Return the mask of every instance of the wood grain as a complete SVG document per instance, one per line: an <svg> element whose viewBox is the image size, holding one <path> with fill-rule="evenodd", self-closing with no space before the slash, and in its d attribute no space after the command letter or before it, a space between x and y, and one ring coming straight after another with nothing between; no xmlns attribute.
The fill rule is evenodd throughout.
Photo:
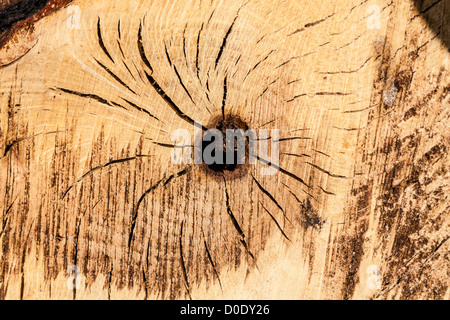
<svg viewBox="0 0 450 320"><path fill-rule="evenodd" d="M237 299L449 299L449 146L449 51L446 42L450 22L448 1L430 1L415 5L413 1L358 0L304 1L162 1L76 1L33 23L33 38L18 34L16 44L26 50L0 48L4 58L0 71L0 298L5 299ZM277 175L264 176L260 170L268 165L261 161L240 176L212 174L199 165L179 165L171 162L173 130L188 129L195 138L193 121L207 125L222 114L240 116L252 129L280 129L280 162ZM81 284L77 290L68 286L70 266L79 267Z"/></svg>

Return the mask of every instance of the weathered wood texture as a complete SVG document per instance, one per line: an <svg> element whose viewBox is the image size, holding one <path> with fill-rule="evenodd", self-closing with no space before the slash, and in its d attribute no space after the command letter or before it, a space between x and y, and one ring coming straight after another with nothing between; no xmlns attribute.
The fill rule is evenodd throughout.
<svg viewBox="0 0 450 320"><path fill-rule="evenodd" d="M448 1L422 1L416 8L412 1L358 0L302 1L143 1L78 0L32 24L32 31L17 31L0 50L0 299L160 298L407 299L449 299L450 226L449 177L449 36L450 8ZM241 177L212 175L197 165L178 165L171 162L171 133L180 127L194 132L191 119L206 124L223 112L240 116L251 128L280 129L280 171L274 176L261 176L261 162ZM79 289L69 289L67 268L78 266L82 282Z"/></svg>

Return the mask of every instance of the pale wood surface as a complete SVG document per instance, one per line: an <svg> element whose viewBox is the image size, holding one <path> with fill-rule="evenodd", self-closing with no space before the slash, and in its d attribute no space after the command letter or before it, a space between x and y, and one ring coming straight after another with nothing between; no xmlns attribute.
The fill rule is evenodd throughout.
<svg viewBox="0 0 450 320"><path fill-rule="evenodd" d="M27 53L15 62L18 49L0 48L0 124L0 298L13 299L201 298L288 299L449 299L449 146L449 52L410 1L361 0L299 1L89 1L79 0L36 23L31 33L14 43ZM193 129L157 92L146 74L151 76L185 115L204 124L222 111L222 102L226 95L225 110L242 116L252 128L280 129L281 138L296 138L281 142L280 165L285 171L272 176L261 176L259 164L238 180L211 177L198 167L171 164L170 134L177 128ZM444 35L450 27L449 3L425 2L426 14L434 13ZM77 265L82 273L82 287L77 290L67 289L68 266ZM376 272L380 268L381 289L368 285ZM243 242L230 216L231 210L245 237ZM140 25L143 48L138 46Z"/></svg>

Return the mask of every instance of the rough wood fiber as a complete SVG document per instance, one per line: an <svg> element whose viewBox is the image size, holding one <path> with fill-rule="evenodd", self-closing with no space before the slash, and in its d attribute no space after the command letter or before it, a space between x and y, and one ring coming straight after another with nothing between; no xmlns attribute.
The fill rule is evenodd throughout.
<svg viewBox="0 0 450 320"><path fill-rule="evenodd" d="M32 24L32 32L18 30L0 49L0 299L160 298L407 299L449 299L449 111L449 1L422 1L416 7L412 1L358 0L302 1L133 1L79 0ZM240 116L251 128L280 129L280 171L274 176L261 176L261 162L239 178L211 175L197 165L178 165L171 163L171 132L182 127L193 132L193 120L207 124L223 112ZM82 282L78 290L67 288L68 270L73 264L80 269Z"/></svg>

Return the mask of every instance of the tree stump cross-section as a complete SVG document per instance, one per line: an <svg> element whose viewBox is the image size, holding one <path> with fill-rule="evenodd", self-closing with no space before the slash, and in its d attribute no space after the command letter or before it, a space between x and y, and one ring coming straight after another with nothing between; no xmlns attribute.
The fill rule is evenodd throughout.
<svg viewBox="0 0 450 320"><path fill-rule="evenodd" d="M104 1L37 1L34 8L26 5L30 1L9 0L0 5L0 82L0 299L367 299L449 299L450 177L449 39L450 5L447 1L350 0L310 1L252 0L208 1L164 0ZM175 131L186 130L192 143L198 138L197 133L213 127L222 132L229 128L267 130L265 139L279 144L279 164L259 157L256 164L225 166L173 162ZM276 174L263 174L272 167ZM278 139L269 135L277 129Z"/></svg>

